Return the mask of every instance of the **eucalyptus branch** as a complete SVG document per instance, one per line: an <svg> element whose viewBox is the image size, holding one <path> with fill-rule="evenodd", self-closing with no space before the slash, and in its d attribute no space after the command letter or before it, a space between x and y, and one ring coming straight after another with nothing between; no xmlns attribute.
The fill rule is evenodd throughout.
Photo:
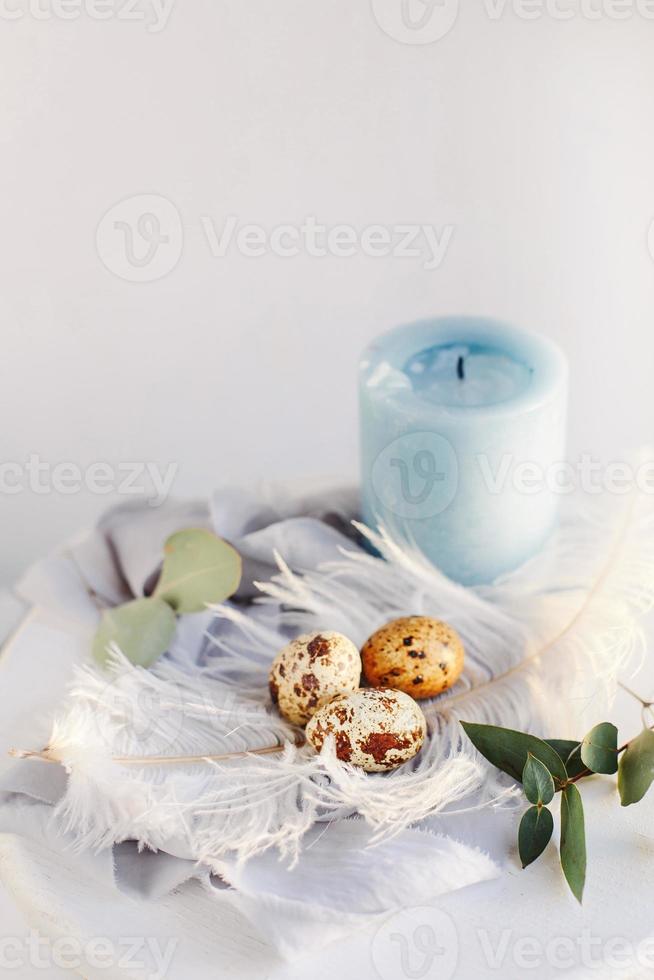
<svg viewBox="0 0 654 980"><path fill-rule="evenodd" d="M525 795L531 806L523 815L518 832L518 848L523 867L528 866L542 854L552 837L554 822L548 806L557 792L561 793L561 822L560 855L563 872L574 895L581 902L585 883L586 871L585 823L582 801L576 784L596 774L617 774L617 784L621 802L624 807L641 801L654 781L654 724L648 726L643 716L643 728L639 735L618 746L618 730L611 722L598 724L580 741L555 739L544 740L533 735L499 727L462 722L464 730L480 753L498 768L522 784ZM642 710L653 715L654 702L645 700L625 686L620 685L642 705Z"/></svg>
<svg viewBox="0 0 654 980"><path fill-rule="evenodd" d="M178 614L204 611L209 605L222 602L236 592L240 583L242 571L242 558L229 543L205 529L189 528L175 533L165 541L161 572L153 593L145 597L137 597L121 605L102 604L102 598L89 589L89 594L103 614L93 642L93 657L102 666L106 666L117 648L131 663L148 668L169 649L175 635Z"/></svg>

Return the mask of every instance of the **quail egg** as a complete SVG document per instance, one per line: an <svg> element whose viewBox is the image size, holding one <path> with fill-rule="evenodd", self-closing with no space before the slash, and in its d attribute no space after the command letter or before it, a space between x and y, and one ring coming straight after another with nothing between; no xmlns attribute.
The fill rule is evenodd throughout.
<svg viewBox="0 0 654 980"><path fill-rule="evenodd" d="M464 662L464 648L460 638L454 629L445 622L425 616L411 616L391 621L373 634L365 643L361 651L365 678L372 687L389 687L410 694L413 698L422 699L436 696L454 684L462 673Z"/></svg>
<svg viewBox="0 0 654 980"><path fill-rule="evenodd" d="M272 665L269 682L270 695L283 717L294 725L304 725L320 707L328 702L337 694L351 692L359 687L361 672L361 657L355 644L339 632L324 631L297 637L279 652Z"/></svg>
<svg viewBox="0 0 654 980"><path fill-rule="evenodd" d="M376 689L361 689L353 693L338 696L317 711L306 727L306 738L319 752L328 736L333 736L337 758L370 772L379 772L394 769L415 756L421 748L426 736L426 721L418 704L409 696L399 691Z"/></svg>

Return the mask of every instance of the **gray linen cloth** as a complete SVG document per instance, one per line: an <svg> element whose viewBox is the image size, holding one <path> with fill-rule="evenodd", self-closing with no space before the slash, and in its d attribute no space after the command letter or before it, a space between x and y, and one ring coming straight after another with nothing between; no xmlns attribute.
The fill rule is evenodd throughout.
<svg viewBox="0 0 654 980"><path fill-rule="evenodd" d="M115 508L104 516L95 529L31 568L16 589L22 600L46 611L73 645L66 653L69 675L75 663L84 661L102 608L150 593L156 581L164 542L171 533L184 527L207 527L234 544L244 559L244 575L234 602L251 616L274 616L274 609L254 604L255 581L268 579L276 572L275 550L295 572L302 573L340 555L340 550L363 547L351 522L357 512L355 491L342 489L292 499L282 490L259 495L234 487L217 492L209 503L168 503L158 508L132 503ZM147 900L160 898L194 876L211 890L235 886L249 901L266 909L268 928L279 935L284 932L265 902L305 903L308 884L312 879L311 898L324 915L349 912L379 914L404 902L426 901L443 892L496 875L496 864L461 844L413 829L381 847L366 849L370 834L363 821L356 820L314 829L297 867L287 869L274 854L264 854L240 868L234 860L229 883L209 875L208 869L169 853L140 851L134 842L126 842L101 855L75 855L84 872L110 878L125 894ZM22 760L0 766L0 833L16 833L46 842L53 851L69 852L75 843L52 819L53 808L64 790L67 776L60 767ZM167 656L204 666L217 649L209 638L233 627L209 612L181 617L175 642ZM12 717L11 743L30 747L44 745L61 691L43 691L37 712ZM475 844L476 829L460 819L455 827L458 840ZM498 836L486 835L488 848L497 858L505 851L503 827ZM345 876L356 871L357 882L370 881L354 899ZM39 658L47 655L43 648L33 648L33 675L38 686ZM437 826L440 833L450 830L446 820ZM440 864L441 878L434 870Z"/></svg>

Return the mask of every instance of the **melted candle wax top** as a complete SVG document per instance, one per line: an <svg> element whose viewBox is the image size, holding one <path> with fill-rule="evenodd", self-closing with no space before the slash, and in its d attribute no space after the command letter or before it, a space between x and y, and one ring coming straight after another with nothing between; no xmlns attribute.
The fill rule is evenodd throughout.
<svg viewBox="0 0 654 980"><path fill-rule="evenodd" d="M435 346L419 352L408 360L403 370L415 392L436 404L456 406L480 406L497 404L511 399L524 391L531 382L532 370L524 364L495 349L474 345L453 344L448 346Z"/></svg>

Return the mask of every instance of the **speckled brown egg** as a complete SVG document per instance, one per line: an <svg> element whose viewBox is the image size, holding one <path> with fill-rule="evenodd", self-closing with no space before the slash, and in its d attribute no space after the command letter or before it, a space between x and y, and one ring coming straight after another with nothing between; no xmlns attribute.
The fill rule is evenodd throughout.
<svg viewBox="0 0 654 980"><path fill-rule="evenodd" d="M462 673L464 661L464 648L460 638L454 629L445 622L425 616L411 616L391 621L372 635L361 649L364 674L369 684L374 687L389 687L410 694L413 698L420 699L436 696L454 684Z"/></svg>
<svg viewBox="0 0 654 980"><path fill-rule="evenodd" d="M361 673L361 659L357 647L345 635L329 631L304 635L293 640L279 652L272 665L269 682L271 697L282 715L293 724L304 725L320 707L330 701L335 695L356 690L359 686Z"/></svg>
<svg viewBox="0 0 654 980"><path fill-rule="evenodd" d="M327 736L333 736L337 758L370 772L386 771L397 767L415 756L422 746L426 735L426 722L421 709L411 697L399 691L374 689L361 689L354 693L337 697L317 711L306 727L306 739L320 752Z"/></svg>

